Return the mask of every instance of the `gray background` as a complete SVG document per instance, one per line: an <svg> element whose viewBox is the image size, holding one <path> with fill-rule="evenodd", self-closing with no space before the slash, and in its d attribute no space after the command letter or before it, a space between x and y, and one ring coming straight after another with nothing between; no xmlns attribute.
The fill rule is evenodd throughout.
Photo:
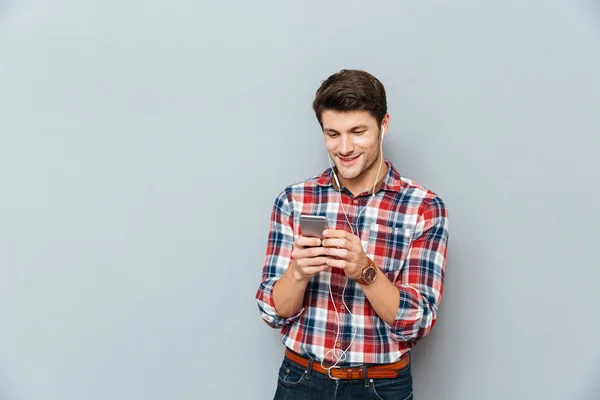
<svg viewBox="0 0 600 400"><path fill-rule="evenodd" d="M446 285L438 326L413 352L416 399L600 399L600 283L598 198L600 127L600 4L589 0L472 0L403 2L159 1L0 1L0 399L271 399L282 352L277 333L261 322L253 296L260 279L272 202L284 186L310 177L327 168L326 152L310 104L320 81L342 68L364 68L382 80L388 90L391 125L385 151L402 173L437 192L449 206L451 222Z"/></svg>

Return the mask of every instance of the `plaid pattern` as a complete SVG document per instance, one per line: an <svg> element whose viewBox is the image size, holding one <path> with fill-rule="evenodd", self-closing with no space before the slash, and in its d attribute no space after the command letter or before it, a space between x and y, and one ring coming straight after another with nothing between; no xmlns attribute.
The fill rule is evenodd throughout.
<svg viewBox="0 0 600 400"><path fill-rule="evenodd" d="M256 294L259 311L264 321L274 328L281 328L281 339L283 344L297 353L334 365L336 359L334 349L344 350L352 343L341 366L390 363L396 361L430 331L435 324L442 295L448 234L448 214L445 205L436 194L400 175L390 162L386 161L390 167L381 187L363 212L363 208L371 196L367 191L355 197L346 189L342 189L341 198L348 217L361 241L365 252L397 287L400 293L400 303L394 324L390 326L378 317L357 283L346 277L341 269L334 268L320 273L309 281L303 306L296 316L282 319L275 310L272 295L273 286L284 273L290 262L294 240L299 236L299 218L301 214L327 216L330 228L351 231L340 205L340 194L333 186L331 170L304 182L289 186L279 195L274 204L261 283ZM340 320L340 335L337 343L338 319L329 291L329 283ZM343 305L344 300L353 315L349 314ZM342 293L347 282L343 300Z"/></svg>

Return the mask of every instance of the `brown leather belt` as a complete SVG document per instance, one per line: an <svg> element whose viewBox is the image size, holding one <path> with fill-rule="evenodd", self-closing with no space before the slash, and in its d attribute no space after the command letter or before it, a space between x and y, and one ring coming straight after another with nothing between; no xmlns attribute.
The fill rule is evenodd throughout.
<svg viewBox="0 0 600 400"><path fill-rule="evenodd" d="M399 371L409 365L410 361L410 356L408 352L403 355L399 361L389 364L378 365L366 367L368 378L378 379L385 378L395 378L399 376ZM349 380L364 379L364 372L363 367L334 367L330 369L323 368L320 362L314 361L312 364L312 370L327 375L333 379ZM309 360L287 348L286 349L285 356L291 361L305 368L309 367Z"/></svg>

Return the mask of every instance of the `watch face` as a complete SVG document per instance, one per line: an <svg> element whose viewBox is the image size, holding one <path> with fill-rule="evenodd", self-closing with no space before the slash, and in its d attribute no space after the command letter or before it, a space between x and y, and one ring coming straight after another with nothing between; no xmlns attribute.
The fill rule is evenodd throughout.
<svg viewBox="0 0 600 400"><path fill-rule="evenodd" d="M363 279L368 283L370 283L374 281L376 276L376 269L373 267L369 268L364 272L364 277Z"/></svg>

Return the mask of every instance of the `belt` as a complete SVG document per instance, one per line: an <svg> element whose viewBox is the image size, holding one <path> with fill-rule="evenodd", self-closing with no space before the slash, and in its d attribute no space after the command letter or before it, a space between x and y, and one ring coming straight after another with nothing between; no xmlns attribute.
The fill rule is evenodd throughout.
<svg viewBox="0 0 600 400"><path fill-rule="evenodd" d="M410 361L410 356L408 352L403 355L399 361L393 363L371 366L366 367L368 378L380 379L381 378L395 378L399 376L399 371L409 365ZM343 367L323 368L319 362L312 362L312 370L328 375L332 379L350 380L361 379L365 379L364 367ZM291 361L305 368L309 368L310 360L286 348L285 356Z"/></svg>

